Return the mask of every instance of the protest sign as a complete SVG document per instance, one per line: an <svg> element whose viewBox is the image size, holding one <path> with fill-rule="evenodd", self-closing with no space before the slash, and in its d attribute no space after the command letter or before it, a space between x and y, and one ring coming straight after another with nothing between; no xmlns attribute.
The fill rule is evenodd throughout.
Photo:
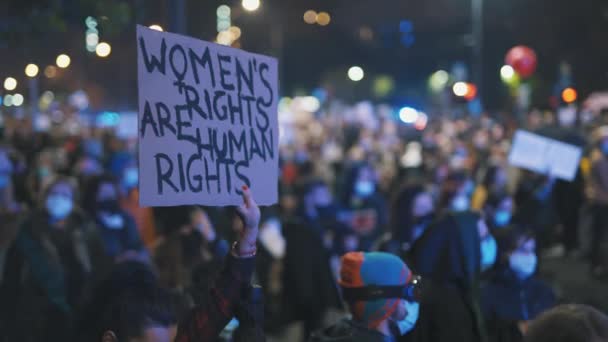
<svg viewBox="0 0 608 342"><path fill-rule="evenodd" d="M513 166L524 168L538 173L547 174L568 181L572 181L576 175L582 153L581 148L539 135L524 131L518 130L515 134L512 143L511 150L509 154L509 164Z"/></svg>
<svg viewBox="0 0 608 342"><path fill-rule="evenodd" d="M259 205L276 204L278 195L278 135L277 120L278 76L276 59L171 33L161 32L138 26L137 33L139 95L139 124L140 206L167 206L193 204L220 206L242 204L241 187L245 184L251 188Z"/></svg>

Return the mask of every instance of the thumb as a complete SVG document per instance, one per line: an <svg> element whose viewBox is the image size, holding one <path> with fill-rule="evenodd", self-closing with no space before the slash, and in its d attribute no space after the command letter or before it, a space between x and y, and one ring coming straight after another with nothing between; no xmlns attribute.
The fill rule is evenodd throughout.
<svg viewBox="0 0 608 342"><path fill-rule="evenodd" d="M251 191L247 185L243 185L242 188L242 198L243 196L244 205L248 208L252 206L252 202L253 202Z"/></svg>

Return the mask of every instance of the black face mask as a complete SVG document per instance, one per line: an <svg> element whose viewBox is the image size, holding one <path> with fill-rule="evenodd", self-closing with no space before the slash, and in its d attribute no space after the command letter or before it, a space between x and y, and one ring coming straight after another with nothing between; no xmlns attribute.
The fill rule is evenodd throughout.
<svg viewBox="0 0 608 342"><path fill-rule="evenodd" d="M114 199L109 199L111 200L104 200L97 203L98 210L101 211L113 213L118 212L120 208L118 201Z"/></svg>

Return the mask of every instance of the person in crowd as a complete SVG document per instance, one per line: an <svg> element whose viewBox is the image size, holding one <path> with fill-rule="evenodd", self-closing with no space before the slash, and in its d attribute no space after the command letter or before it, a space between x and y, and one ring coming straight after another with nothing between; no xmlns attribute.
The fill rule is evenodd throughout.
<svg viewBox="0 0 608 342"><path fill-rule="evenodd" d="M592 221L592 241L590 257L592 275L596 277L607 277L608 271L603 261L601 247L604 238L608 229L608 126L601 126L595 133L598 152L592 162L591 171L589 179L588 194L591 203Z"/></svg>
<svg viewBox="0 0 608 342"><path fill-rule="evenodd" d="M473 212L447 213L437 219L414 245L411 252L414 270L423 277L426 285L420 300L420 318L414 333L417 341L486 341L486 333L480 303L480 275L482 271L490 268L495 261L497 252L496 242L480 215Z"/></svg>
<svg viewBox="0 0 608 342"><path fill-rule="evenodd" d="M546 284L535 276L537 265L536 244L533 234L518 227L513 227L497 233L499 252L497 267L487 283L482 289L481 304L491 341L521 341L526 331L529 321L535 319L539 314L555 305L556 299L553 290Z"/></svg>
<svg viewBox="0 0 608 342"><path fill-rule="evenodd" d="M260 220L260 210L252 196L251 191L243 185L243 195L244 203L236 208L242 220L243 228L226 259L222 270L215 281L213 288L209 291L211 298L202 305L198 305L179 321L175 342L210 341L217 337L220 332L233 317L236 305L241 299L243 289L248 287L253 271L257 247L258 227Z"/></svg>
<svg viewBox="0 0 608 342"><path fill-rule="evenodd" d="M390 221L391 232L385 233L378 242L376 249L398 255L403 256L409 251L413 243L421 236L432 221L434 217L434 202L431 194L420 184L404 185L394 198L391 209Z"/></svg>
<svg viewBox="0 0 608 342"><path fill-rule="evenodd" d="M165 224L165 229L161 238L157 241L157 245L154 251L154 260L159 272L161 285L173 289L188 290L194 285L204 286L213 274L209 271L215 268L228 253L229 249L228 243L218 235L206 212L199 207L193 206L169 207L165 213L169 219Z"/></svg>
<svg viewBox="0 0 608 342"><path fill-rule="evenodd" d="M17 235L21 221L27 209L17 201L15 197L12 176L14 172L13 162L10 158L8 149L0 146L0 220L1 224L0 235L0 284L2 283L4 267L7 251Z"/></svg>
<svg viewBox="0 0 608 342"><path fill-rule="evenodd" d="M410 333L416 324L418 315L418 304L415 297L417 280L406 264L398 257L388 253L378 252L365 253L361 252L349 252L342 257L339 283L353 319L345 319L330 327L317 332L313 333L309 341L396 341L396 337Z"/></svg>
<svg viewBox="0 0 608 342"><path fill-rule="evenodd" d="M55 340L71 340L73 318L91 286L104 271L104 246L96 228L76 205L78 201L77 190L73 182L67 178L60 177L52 181L44 191L38 208L32 212L22 224L18 236L8 252L4 275L2 309L3 319L8 328L5 332L11 341L41 341L51 337Z"/></svg>
<svg viewBox="0 0 608 342"><path fill-rule="evenodd" d="M119 201L120 194L118 186L113 177L109 175L102 175L90 179L87 185L83 201L85 209L89 215L96 223L104 243L106 254L111 258L118 262L130 259L136 259L144 261L149 259L147 251L143 247L135 222L132 217L120 208Z"/></svg>
<svg viewBox="0 0 608 342"><path fill-rule="evenodd" d="M139 171L137 166L132 162L123 169L120 179L120 186L122 191L121 202L120 201L121 208L131 215L134 219L143 243L151 252L157 239L157 228L155 223L153 208L139 206L139 191L138 187L139 177Z"/></svg>
<svg viewBox="0 0 608 342"><path fill-rule="evenodd" d="M366 163L358 163L351 167L346 177L344 184L341 204L348 211L348 215L342 215L341 220L347 223L358 235L360 239L359 249L363 250L369 250L376 239L381 236L387 224L388 215L386 205L384 200L377 191L377 176L372 166Z"/></svg>
<svg viewBox="0 0 608 342"><path fill-rule="evenodd" d="M298 215L306 225L317 233L320 237L324 237L328 231L339 224L338 217L341 212L339 206L335 202L328 186L321 180L315 179L308 182L302 186L301 197L302 199Z"/></svg>
<svg viewBox="0 0 608 342"><path fill-rule="evenodd" d="M573 304L561 305L547 311L538 317L531 325L524 339L524 342L600 342L608 340L608 316L594 308L587 305Z"/></svg>
<svg viewBox="0 0 608 342"><path fill-rule="evenodd" d="M507 180L507 175L505 169L499 166L495 165L489 167L485 172L481 183L475 188L471 202L471 208L474 210L483 210L486 204L488 198L502 194L506 192Z"/></svg>
<svg viewBox="0 0 608 342"><path fill-rule="evenodd" d="M513 215L515 211L513 197L507 193L495 193L488 197L488 198L483 209L484 216L488 218L487 220L488 224L492 231L495 231L507 227L511 223Z"/></svg>
<svg viewBox="0 0 608 342"><path fill-rule="evenodd" d="M466 172L462 171L451 171L447 176L445 181L441 186L438 205L438 212L464 212L469 210L471 202L469 191L470 185L470 180Z"/></svg>

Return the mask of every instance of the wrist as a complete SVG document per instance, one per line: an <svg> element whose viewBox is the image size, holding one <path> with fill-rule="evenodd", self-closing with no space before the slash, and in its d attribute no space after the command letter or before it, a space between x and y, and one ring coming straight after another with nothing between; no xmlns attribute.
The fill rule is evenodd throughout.
<svg viewBox="0 0 608 342"><path fill-rule="evenodd" d="M232 251L233 256L241 258L247 258L255 256L257 252L257 245L255 241L252 243L245 242L241 240L240 240L233 243L231 253Z"/></svg>

